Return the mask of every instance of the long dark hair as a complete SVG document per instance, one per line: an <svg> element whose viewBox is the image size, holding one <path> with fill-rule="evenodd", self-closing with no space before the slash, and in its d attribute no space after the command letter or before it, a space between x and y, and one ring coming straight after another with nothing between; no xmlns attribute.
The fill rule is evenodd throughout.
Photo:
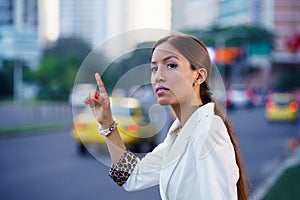
<svg viewBox="0 0 300 200"><path fill-rule="evenodd" d="M208 74L207 77L209 77L211 72L211 63L208 51L204 43L197 39L188 35L181 34L177 35L171 35L163 38L157 41L154 45L152 49L152 53L158 45L167 42L179 51L190 63L193 70L196 70L200 68L205 68ZM206 104L210 102L215 102L215 111L217 115L221 117L225 124L234 148L236 160L238 166L240 175L237 184L238 200L248 200L248 191L247 186L251 186L250 185L249 179L244 171L237 139L229 121L222 110L222 107L212 98L207 79L200 86L200 97L203 104Z"/></svg>

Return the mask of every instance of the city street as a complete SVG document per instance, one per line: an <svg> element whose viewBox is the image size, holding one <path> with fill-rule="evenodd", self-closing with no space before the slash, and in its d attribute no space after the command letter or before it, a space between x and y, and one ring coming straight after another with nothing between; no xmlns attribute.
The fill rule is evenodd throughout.
<svg viewBox="0 0 300 200"><path fill-rule="evenodd" d="M115 184L108 176L108 172L109 168L93 157L88 155L82 156L78 154L75 143L72 138L69 130L55 132L51 131L38 134L22 134L22 136L7 136L0 138L0 199L15 200L21 199L40 200L54 200L52 199L65 200L70 199L75 200L90 199L88 200L108 199L140 199L147 200L160 199L159 194L158 187L154 187L149 189L137 192L126 192ZM247 110L230 110L227 114L232 124L238 138L244 162L250 178L255 189L280 163L285 158L289 155L288 148L288 140L299 133L299 121L296 123L268 123L265 119L263 113L263 108L256 108Z"/></svg>

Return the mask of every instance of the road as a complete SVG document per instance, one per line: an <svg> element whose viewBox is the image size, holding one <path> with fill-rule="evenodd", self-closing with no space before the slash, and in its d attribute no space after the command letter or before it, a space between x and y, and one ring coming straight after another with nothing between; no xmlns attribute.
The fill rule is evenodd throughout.
<svg viewBox="0 0 300 200"><path fill-rule="evenodd" d="M154 187L143 191L129 193L114 184L108 176L108 167L103 164L91 156L81 156L77 154L76 146L68 130L55 132L51 131L38 134L25 134L15 137L0 137L0 199L11 200L16 200L20 199L27 200L48 200L52 199L62 200L103 199L107 200L114 199L139 199L148 200L159 199L158 187ZM249 110L241 110L231 111L227 114L232 124L240 143L240 147L246 167L254 188L260 184L282 160L288 153L287 144L289 139L299 133L299 122L295 123L279 123L271 124L266 122L263 116L263 109L259 108Z"/></svg>
<svg viewBox="0 0 300 200"><path fill-rule="evenodd" d="M240 148L244 162L245 167L254 189L261 184L264 179L272 174L274 169L285 159L291 154L288 146L289 140L293 137L300 137L300 126L299 119L296 123L284 122L271 123L267 121L264 116L264 108L256 108L254 109L229 111L227 115L232 124L233 127L239 141Z"/></svg>

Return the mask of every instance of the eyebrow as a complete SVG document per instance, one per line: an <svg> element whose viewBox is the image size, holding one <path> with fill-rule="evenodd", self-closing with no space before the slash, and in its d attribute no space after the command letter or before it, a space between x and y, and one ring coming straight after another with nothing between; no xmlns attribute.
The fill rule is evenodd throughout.
<svg viewBox="0 0 300 200"><path fill-rule="evenodd" d="M174 56L175 55L172 55L168 56L162 59L164 60L162 60L163 62L172 58L174 58L178 60L178 57ZM152 61L151 64L155 64L158 62Z"/></svg>

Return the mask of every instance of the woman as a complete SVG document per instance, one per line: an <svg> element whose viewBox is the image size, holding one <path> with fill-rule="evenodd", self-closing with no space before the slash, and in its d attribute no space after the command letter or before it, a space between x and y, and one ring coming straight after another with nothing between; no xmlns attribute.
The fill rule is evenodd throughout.
<svg viewBox="0 0 300 200"><path fill-rule="evenodd" d="M165 200L192 199L227 199L247 199L247 191L244 179L244 174L241 163L236 139L228 121L212 98L208 85L208 80L211 70L211 65L208 51L202 42L188 35L171 35L157 41L152 49L151 70L151 81L159 105L170 105L176 114L177 118L172 125L164 141L142 159L137 158L134 154L127 150L117 130L117 124L114 120L110 108L110 101L98 72L95 76L100 92L91 93L85 100L92 110L97 120L101 125L99 132L106 137L109 152L113 163L109 174L115 182L129 191L138 190L159 184L161 198Z"/></svg>

